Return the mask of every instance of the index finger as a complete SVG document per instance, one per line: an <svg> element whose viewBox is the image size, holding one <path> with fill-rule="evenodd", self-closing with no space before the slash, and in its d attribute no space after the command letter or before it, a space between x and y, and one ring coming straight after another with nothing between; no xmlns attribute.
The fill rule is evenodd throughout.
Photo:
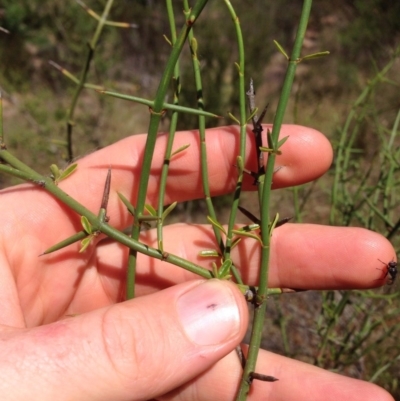
<svg viewBox="0 0 400 401"><path fill-rule="evenodd" d="M64 190L95 213L100 201L107 169L112 167L112 177L109 210L113 225L122 227L126 224L127 213L121 213L121 203L115 192L120 191L135 205L146 139L146 135L138 135L125 139L81 159L78 163L78 172L61 184ZM280 137L290 136L282 148L282 154L276 158L276 165L282 167L274 176L274 188L297 185L316 179L328 169L332 160L332 149L327 139L316 130L294 125L283 125ZM176 134L174 149L178 149L182 146L189 145L187 149L174 157L170 163L166 190L165 205L176 201L183 201L202 198L204 194L201 183L200 156L200 144L198 131L183 131ZM239 128L234 126L208 129L206 134L207 152L207 161L211 195L215 196L225 194L234 190L237 178L236 158L239 153ZM147 203L155 205L158 200L159 186L159 176L164 160L164 154L168 135L161 134L157 140L148 188ZM245 167L252 172L256 170L257 158L253 135L248 128ZM244 188L248 190L256 189L251 176L245 179Z"/></svg>

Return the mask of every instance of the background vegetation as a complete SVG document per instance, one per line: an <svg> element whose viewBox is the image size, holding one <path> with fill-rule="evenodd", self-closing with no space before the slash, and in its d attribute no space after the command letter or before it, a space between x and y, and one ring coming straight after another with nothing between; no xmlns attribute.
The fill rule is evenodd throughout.
<svg viewBox="0 0 400 401"><path fill-rule="evenodd" d="M328 2L315 0L303 52L330 50L331 56L299 65L287 121L311 126L324 132L335 146L337 158L330 174L317 182L294 190L277 191L274 196L280 215L295 216L298 221L364 226L380 232L394 242L396 249L400 248L398 230L399 202L399 146L398 131L400 103L399 88L400 2L377 0ZM48 0L2 0L0 7L0 25L11 33L0 33L0 84L4 105L4 125L10 150L39 171L47 173L49 164L65 161L66 115L75 86L48 63L51 59L77 76L80 72L95 23L74 1ZM334 370L383 385L400 400L400 349L397 341L400 332L399 295L395 285L379 291L310 293L283 296L270 302L269 311L275 322L267 328L264 347ZM105 28L87 80L111 90L144 97L153 95L171 48L163 36L169 32L164 3L151 0L119 0L111 11L111 19L138 24L136 29ZM236 1L235 7L241 21L246 46L247 74L254 78L258 101L271 103L265 121L272 120L286 64L284 59L274 46L272 40L277 40L286 48L291 48L302 1L267 2L259 0ZM202 15L196 27L207 110L225 116L237 108L234 63L237 59L236 47L222 2L212 1ZM121 100L109 98L88 90L80 97L76 114L73 147L77 157L129 135L146 131L149 117L146 107ZM188 58L182 64L182 104L195 105L195 88L190 84L191 66ZM197 221L205 217L191 213L189 207L176 218ZM103 1L87 0L86 4L100 14L104 6ZM183 114L179 128L192 128L196 123ZM0 188L15 183L14 179L0 176ZM251 210L254 199L249 193L246 207ZM231 124L230 119L220 119L219 124ZM386 74L377 74L387 65Z"/></svg>
<svg viewBox="0 0 400 401"><path fill-rule="evenodd" d="M2 0L0 8L1 26L9 30L10 35L0 34L0 85L6 102L5 117L7 132L12 132L15 141L12 145L23 150L24 139L36 144L37 151L23 156L35 158L33 162L48 167L48 154L53 161L54 153L62 152L54 143L65 138L65 127L63 122L74 85L47 63L51 59L76 75L80 73L85 52L96 22L87 15L76 2L56 0ZM332 56L299 66L297 81L297 106L287 120L311 124L330 136L375 68L374 63L381 67L385 64L399 39L400 25L399 19L400 3L375 0L328 2L317 0L314 4L306 42L308 52L328 48ZM118 29L106 27L95 55L94 65L89 74L89 82L126 93L146 95L154 92L170 47L163 36L169 30L164 2L145 0L122 0L117 2L111 11L111 19L139 24L137 29ZM275 103L285 69L285 61L273 45L273 38L287 48L291 45L301 7L301 1L266 2L259 0L245 0L235 4L244 33L248 74L254 78L258 98L270 103L269 120L272 120ZM234 112L238 98L232 83L237 52L222 3L210 2L198 25L199 55L204 73L204 89L208 110L226 116L228 110ZM148 113L144 107L102 96L86 90L80 103L76 123L75 151L77 155L108 144L124 136L144 131L147 127ZM184 76L191 74L191 66L188 60L182 76L183 102L190 104L195 103L194 88ZM85 3L101 14L103 1L90 0ZM389 101L395 111L400 101L394 90ZM191 126L190 121L181 120L180 125ZM220 124L231 123L221 119Z"/></svg>

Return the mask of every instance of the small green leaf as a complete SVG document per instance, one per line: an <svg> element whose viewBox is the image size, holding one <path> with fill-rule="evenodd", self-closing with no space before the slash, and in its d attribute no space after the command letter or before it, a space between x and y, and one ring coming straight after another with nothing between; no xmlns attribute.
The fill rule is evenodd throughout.
<svg viewBox="0 0 400 401"><path fill-rule="evenodd" d="M259 147L259 149L263 152L264 152L277 155L281 155L282 153L282 151L273 149L271 148Z"/></svg>
<svg viewBox="0 0 400 401"><path fill-rule="evenodd" d="M128 210L131 215L133 215L135 214L135 210L134 207L122 193L118 192L117 191L118 196L120 199L124 204Z"/></svg>
<svg viewBox="0 0 400 401"><path fill-rule="evenodd" d="M176 200L175 202L174 202L165 209L162 215L162 216L161 220L164 221L169 214L173 211L177 204Z"/></svg>
<svg viewBox="0 0 400 401"><path fill-rule="evenodd" d="M271 237L272 235L272 233L279 220L279 213L277 213L274 218L274 219L271 224L269 229L269 233Z"/></svg>
<svg viewBox="0 0 400 401"><path fill-rule="evenodd" d="M79 253L81 253L85 251L87 249L91 242L94 236L90 235L89 236L82 240L81 243L81 250L80 248Z"/></svg>
<svg viewBox="0 0 400 401"><path fill-rule="evenodd" d="M189 147L190 147L190 144L185 144L187 145L184 145L179 148L173 152L172 153L170 157L171 158L181 152L185 150Z"/></svg>
<svg viewBox="0 0 400 401"><path fill-rule="evenodd" d="M196 38L193 37L190 42L190 44L193 54L195 55L197 54L198 44Z"/></svg>
<svg viewBox="0 0 400 401"><path fill-rule="evenodd" d="M230 259L228 259L224 261L220 268L218 272L218 278L223 279L224 279L229 275L232 265L232 260Z"/></svg>
<svg viewBox="0 0 400 401"><path fill-rule="evenodd" d="M248 123L248 122L252 120L255 115L257 114L258 110L257 106L252 112L249 117L248 117L246 122Z"/></svg>
<svg viewBox="0 0 400 401"><path fill-rule="evenodd" d="M52 178L55 182L58 182L60 175L60 170L57 165L53 164L50 167L51 174Z"/></svg>
<svg viewBox="0 0 400 401"><path fill-rule="evenodd" d="M270 148L263 147L259 147L259 149L263 152L274 154L281 154L281 152L279 151L275 151L274 149Z"/></svg>
<svg viewBox="0 0 400 401"><path fill-rule="evenodd" d="M232 249L233 249L240 243L241 239L242 238L238 237L236 238L232 241L231 248Z"/></svg>
<svg viewBox="0 0 400 401"><path fill-rule="evenodd" d="M209 216L207 216L207 220L215 227L220 230L220 231L226 235L226 232L223 226L218 222L214 220Z"/></svg>
<svg viewBox="0 0 400 401"><path fill-rule="evenodd" d="M251 238L257 240L264 248L264 246L261 239L258 235L254 234L250 233L252 232L248 232L237 230L232 230L233 233L237 235L239 235L245 237Z"/></svg>
<svg viewBox="0 0 400 401"><path fill-rule="evenodd" d="M172 43L168 37L164 34L163 36L164 38L171 47L172 45Z"/></svg>
<svg viewBox="0 0 400 401"><path fill-rule="evenodd" d="M287 60L291 59L289 57L281 45L275 40L273 40L274 43L280 52L280 53L284 55Z"/></svg>
<svg viewBox="0 0 400 401"><path fill-rule="evenodd" d="M236 62L234 63L237 68L237 69L240 75L241 71L241 68L239 63Z"/></svg>
<svg viewBox="0 0 400 401"><path fill-rule="evenodd" d="M77 168L78 164L76 163L74 163L61 172L61 173L58 180L57 180L58 182L65 179L69 176L74 173Z"/></svg>
<svg viewBox="0 0 400 401"><path fill-rule="evenodd" d="M199 252L199 256L204 257L217 257L222 256L217 252L219 251L213 250L203 250Z"/></svg>
<svg viewBox="0 0 400 401"><path fill-rule="evenodd" d="M301 58L301 61L307 60L314 59L326 56L330 54L330 52L328 51L321 51L323 52L312 53L314 54L307 55Z"/></svg>
<svg viewBox="0 0 400 401"><path fill-rule="evenodd" d="M277 147L278 149L288 140L289 136L287 136L278 141Z"/></svg>
<svg viewBox="0 0 400 401"><path fill-rule="evenodd" d="M89 235L93 233L93 229L91 224L86 217L87 216L81 216L81 224L87 234L89 234Z"/></svg>
<svg viewBox="0 0 400 401"><path fill-rule="evenodd" d="M236 164L238 168L239 174L240 176L243 173L244 169L244 165L242 157L239 155L236 160Z"/></svg>
<svg viewBox="0 0 400 401"><path fill-rule="evenodd" d="M213 262L212 265L212 271L214 278L218 278L218 271L217 266L215 262Z"/></svg>
<svg viewBox="0 0 400 401"><path fill-rule="evenodd" d="M70 175L75 171L77 167L77 163L70 165L69 167L64 170L60 170L58 166L54 164L53 163L50 167L51 174L51 177L56 185L62 180L66 178Z"/></svg>
<svg viewBox="0 0 400 401"><path fill-rule="evenodd" d="M151 216L156 217L157 217L157 212L154 208L154 207L149 204L146 204L145 207L145 209Z"/></svg>
<svg viewBox="0 0 400 401"><path fill-rule="evenodd" d="M229 112L228 114L230 118L238 124L240 125L240 121L232 114Z"/></svg>

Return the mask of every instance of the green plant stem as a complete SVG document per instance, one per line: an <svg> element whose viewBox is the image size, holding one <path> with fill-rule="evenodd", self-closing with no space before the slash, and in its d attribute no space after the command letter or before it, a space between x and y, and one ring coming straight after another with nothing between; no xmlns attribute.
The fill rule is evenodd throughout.
<svg viewBox="0 0 400 401"><path fill-rule="evenodd" d="M204 193L204 197L209 217L210 216L216 222L217 218L211 196L208 175L207 154L205 130L205 119L203 115L199 115L198 124L200 143L200 153L202 185ZM197 53L197 41L194 35L193 28L189 33L188 39L192 58L192 63L195 83L197 96L197 109L202 112L204 112L204 108L203 91L200 66ZM221 254L224 252L224 245L220 231L216 227L212 225L213 232ZM183 0L184 13L188 14L190 10L188 0Z"/></svg>
<svg viewBox="0 0 400 401"><path fill-rule="evenodd" d="M0 172L4 173L37 185L51 194L79 215L86 217L92 226L94 231L99 231L118 242L126 246L150 257L170 263L187 270L204 278L209 279L213 277L212 273L207 269L172 254L161 254L159 249L152 248L145 244L136 241L122 232L105 223L105 209L101 207L100 212L97 216L72 198L57 186L51 178L41 175L28 167L18 160L6 150L0 149L0 159L4 161L10 162L23 168L21 170L5 164L0 164ZM84 231L80 231L71 237L63 241L62 247L60 243L46 250L43 254L48 254L82 239L88 234ZM285 292L292 292L292 290L277 288L272 288L268 290L268 295L279 295ZM242 285L241 291L249 288Z"/></svg>
<svg viewBox="0 0 400 401"><path fill-rule="evenodd" d="M238 394L236 400L241 401L246 400L251 384L251 373L254 372L261 342L266 308L266 300L268 289L268 280L271 232L270 231L270 200L273 173L274 173L275 154L270 154L267 163L265 177L260 179L259 188L261 195L262 202L260 206L261 220L261 234L262 242L260 270L259 287L257 295L261 305L255 307L253 324L247 360L244 370ZM276 149L282 123L294 79L296 67L300 58L302 45L305 34L311 8L312 0L305 0L303 6L295 41L282 89L273 125L272 134L273 147Z"/></svg>
<svg viewBox="0 0 400 401"><path fill-rule="evenodd" d="M72 198L56 185L51 178L42 175L26 167L20 170L4 164L0 164L0 171L2 172L35 184L43 188L50 193L56 198L80 215L86 217L93 227L94 231L99 231L111 238L117 241L131 249L151 257L171 263L188 270L204 278L208 279L213 277L210 271L202 267L177 256L171 254L165 255L161 254L158 249L152 248L145 244L131 238L122 232L114 228L103 221L101 217L93 213L81 204ZM15 158L6 151L0 149L0 158L5 161L5 159L9 160L13 162ZM14 164L21 165L22 161ZM6 152L7 156L3 158Z"/></svg>
<svg viewBox="0 0 400 401"><path fill-rule="evenodd" d="M331 206L329 221L331 225L337 224L336 217L340 204L344 203L348 197L345 192L343 183L347 182L346 175L349 170L349 163L353 151L352 146L358 133L363 116L368 105L367 100L378 83L382 82L395 61L396 57L393 57L388 64L371 79L366 86L353 105L344 125L340 132L340 137L339 144L337 148L336 165L332 189ZM356 124L351 133L349 133L351 125L354 120ZM362 112L357 111L361 106ZM342 199L338 198L342 193ZM397 54L400 48L394 53Z"/></svg>
<svg viewBox="0 0 400 401"><path fill-rule="evenodd" d="M300 187L296 186L292 188L293 200L294 211L295 219L296 223L301 223L302 221L302 215L300 206L299 193L299 188Z"/></svg>
<svg viewBox="0 0 400 401"><path fill-rule="evenodd" d="M278 318L280 330L283 346L285 353L286 356L291 357L292 353L290 349L290 345L288 335L288 322L290 318L286 317L281 305L280 300L276 300L275 304L279 315Z"/></svg>
<svg viewBox="0 0 400 401"><path fill-rule="evenodd" d="M146 198L151 166L159 125L163 111L163 103L173 75L175 66L187 37L189 31L206 4L208 0L198 0L192 9L185 24L172 48L171 52L157 91L151 115L148 132L142 164L142 168L135 210L135 220L133 226L131 235L133 239L138 239L140 232L140 219L143 214ZM128 262L126 295L127 299L133 298L135 293L135 280L137 257L137 251L131 249Z"/></svg>
<svg viewBox="0 0 400 401"><path fill-rule="evenodd" d="M91 62L103 29L114 0L108 0L105 7L102 15L97 24L96 30L91 40L88 44L88 49L87 54L78 84L73 95L70 107L68 111L67 120L67 144L68 162L71 162L73 159L72 136L74 124L74 119L75 109L80 95L85 85L87 79L87 75L90 67Z"/></svg>
<svg viewBox="0 0 400 401"><path fill-rule="evenodd" d="M38 180L42 178L42 176L28 166L22 162L12 154L11 154L5 147L0 149L0 159L4 162L8 164L15 169L25 173L29 175L30 177L29 181Z"/></svg>
<svg viewBox="0 0 400 401"><path fill-rule="evenodd" d="M345 307L349 301L349 292L345 291L341 292L342 297L340 301L335 304L333 297L333 291L328 291L324 296L323 307L325 310L329 310L329 319L326 325L322 339L320 343L316 359L316 364L319 366L323 366L324 364L323 360L324 354L326 348L332 331L343 312Z"/></svg>
<svg viewBox="0 0 400 401"><path fill-rule="evenodd" d="M157 214L158 218L157 229L157 234L158 246L161 252L164 252L163 243L163 217L165 193L172 150L179 114L177 112L173 112L171 118L169 131L162 170L160 176L160 185L159 183ZM174 105L178 105L179 101L180 87L180 81L179 60L175 64L173 78L174 85L173 102ZM171 35L171 42L173 46L176 41L176 32L172 1L171 0L167 0L167 12L170 25Z"/></svg>
<svg viewBox="0 0 400 401"><path fill-rule="evenodd" d="M220 116L203 110L190 108L176 104L164 103L162 109L163 110L168 110L185 113L201 116L215 118L220 118ZM154 109L154 101L134 96L122 94L121 93L103 90L99 90L100 93L117 98L134 102L146 105L152 109Z"/></svg>
<svg viewBox="0 0 400 401"><path fill-rule="evenodd" d="M247 127L246 108L245 70L245 60L244 43L239 19L230 1L228 0L224 0L229 12L235 27L237 45L238 45L239 62L237 64L239 80L239 104L240 112L239 153L238 157L244 163L246 152L246 131ZM228 224L227 233L224 251L223 259L227 260L231 258L232 243L234 238L234 231L236 219L242 189L243 179L243 170L239 168L239 172L233 196ZM233 263L232 264L231 271L240 284L242 282L239 274Z"/></svg>
<svg viewBox="0 0 400 401"><path fill-rule="evenodd" d="M211 195L209 183L207 156L206 133L205 119L204 115L199 115L198 123L200 142L200 151L202 186L203 186L204 196L208 214L214 221L218 221ZM189 33L189 41L192 58L197 97L197 104L199 111L204 112L204 108L203 91L200 66L197 54L197 43L192 29ZM212 225L212 227L216 241L218 245L220 255L225 255L226 248L219 229L216 226ZM232 264L231 271L237 283L243 284L241 277L236 267ZM187 0L184 0L184 9L187 14L190 10L189 5Z"/></svg>

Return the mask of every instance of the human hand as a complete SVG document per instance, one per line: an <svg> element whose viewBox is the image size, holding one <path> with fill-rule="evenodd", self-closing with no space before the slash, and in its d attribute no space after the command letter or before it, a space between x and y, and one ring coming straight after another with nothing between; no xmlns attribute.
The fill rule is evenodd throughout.
<svg viewBox="0 0 400 401"><path fill-rule="evenodd" d="M180 268L140 255L137 276L136 299L122 303L125 285L126 249L99 236L97 245L79 254L79 243L54 253L38 257L46 249L80 230L80 218L42 189L28 184L1 191L2 223L0 227L0 394L2 400L69 400L106 401L159 399L166 400L234 400L242 369L233 350L243 338L248 322L247 307L242 295L231 282L212 280L207 282ZM273 231L269 286L311 289L336 289L369 288L384 283L376 280L376 259L391 260L395 253L389 242L380 235L358 228L339 228L314 225L287 224ZM130 217L116 195L117 190L135 199L146 136L133 136L79 160L77 172L59 185L62 189L94 212L98 210L107 169L112 166L112 182L108 213L111 225L121 229L130 223ZM280 378L276 383L253 382L250 400L391 400L390 395L375 385L340 376L306 364L264 351L259 356L257 371ZM291 135L276 163L285 166L274 175L274 188L296 185L313 180L323 174L331 164L332 150L326 139L316 131L296 126L283 126L281 136ZM180 132L176 139L176 148L189 143L190 147L170 164L166 203L201 198L198 137L195 132ZM233 126L208 130L208 156L211 189L213 196L231 192L235 186L237 131ZM164 228L164 248L169 252L207 266L207 262L198 257L199 251L213 246L212 231L206 226L176 224ZM246 283L256 284L260 253L254 241L243 240L232 256ZM158 139L147 201L154 205L157 199L158 177L162 163L166 137L161 135ZM255 151L249 136L247 168L256 162ZM142 234L142 240L154 245L157 238L152 230ZM246 189L255 189L249 177Z"/></svg>

